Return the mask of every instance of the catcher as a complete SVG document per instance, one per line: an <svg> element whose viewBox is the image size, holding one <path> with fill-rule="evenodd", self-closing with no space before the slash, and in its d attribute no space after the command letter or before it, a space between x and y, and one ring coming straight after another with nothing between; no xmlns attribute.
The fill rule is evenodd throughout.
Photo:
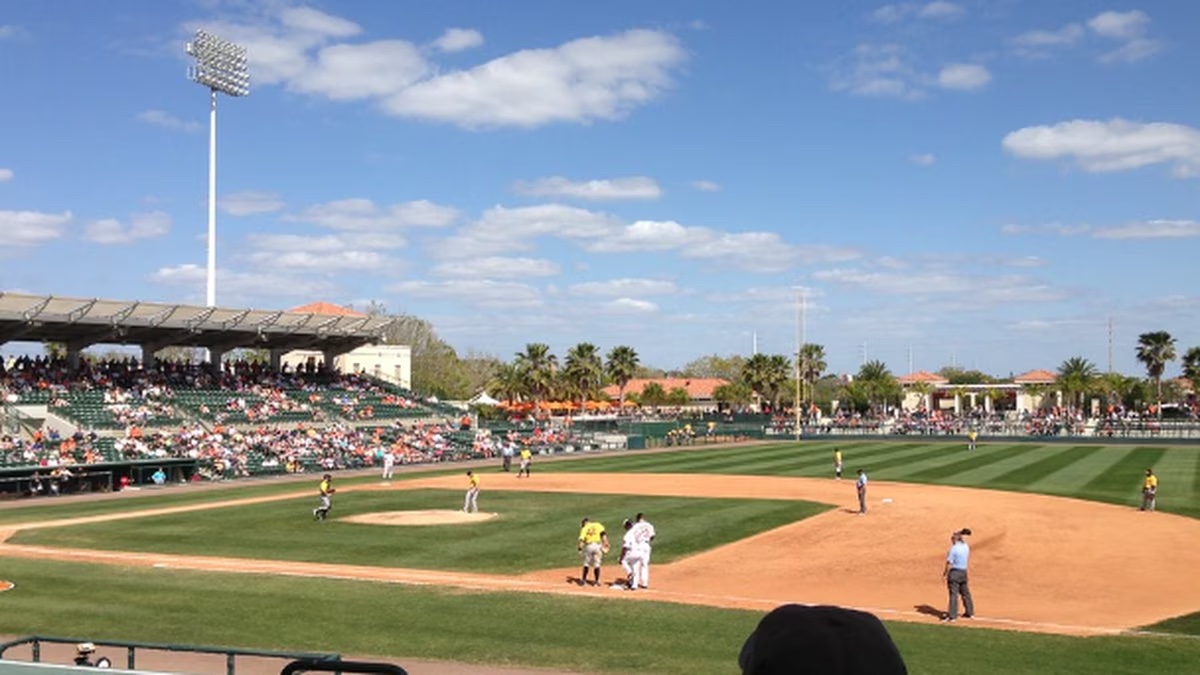
<svg viewBox="0 0 1200 675"><path fill-rule="evenodd" d="M606 530L603 524L593 521L586 517L581 520L581 527L577 543L577 549L582 555L582 570L578 584L582 586L588 583L588 571L590 567L593 572L593 580L590 585L600 586L601 569L603 554L609 551L610 546Z"/></svg>
<svg viewBox="0 0 1200 675"><path fill-rule="evenodd" d="M1141 511L1154 511L1156 506L1157 478L1151 468L1145 470L1146 475L1143 483Z"/></svg>
<svg viewBox="0 0 1200 675"><path fill-rule="evenodd" d="M330 474L324 474L323 479L319 485L319 506L313 510L313 516L315 520L324 521L332 507L331 499L336 490L332 485L332 478Z"/></svg>

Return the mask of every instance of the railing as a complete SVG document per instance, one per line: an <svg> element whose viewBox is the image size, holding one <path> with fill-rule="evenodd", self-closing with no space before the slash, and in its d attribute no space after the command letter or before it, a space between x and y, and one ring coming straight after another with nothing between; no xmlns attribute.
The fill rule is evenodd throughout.
<svg viewBox="0 0 1200 675"><path fill-rule="evenodd" d="M310 666L314 670L342 672L340 653L312 653L241 649L187 645L146 643L123 641L109 641L43 636L31 636L0 644L0 660L4 660L6 652L11 648L26 645L31 645L33 663L41 662L42 643L59 644L78 644L84 642L90 642L97 646L122 648L126 650L126 669L135 671L137 650L197 653L226 656L226 675L236 675L236 660L238 656L260 658L276 658L289 661L300 661Z"/></svg>

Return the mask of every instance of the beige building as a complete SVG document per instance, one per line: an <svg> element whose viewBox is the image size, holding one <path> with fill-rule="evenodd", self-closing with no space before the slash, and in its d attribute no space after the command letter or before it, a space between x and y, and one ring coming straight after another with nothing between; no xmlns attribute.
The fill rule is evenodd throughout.
<svg viewBox="0 0 1200 675"><path fill-rule="evenodd" d="M333 369L340 374L364 374L382 379L404 388L411 388L412 376L411 349L410 345L389 345L379 344L360 347L347 353L333 356ZM319 350L296 350L280 355L279 364L289 370L303 369L308 366L316 367L324 363L327 355ZM296 313L318 315L367 317L366 314L325 302L316 302L289 310Z"/></svg>

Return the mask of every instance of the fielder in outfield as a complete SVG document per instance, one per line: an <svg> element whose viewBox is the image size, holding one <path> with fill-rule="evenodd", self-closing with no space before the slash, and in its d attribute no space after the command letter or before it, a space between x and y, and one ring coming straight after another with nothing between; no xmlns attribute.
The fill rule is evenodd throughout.
<svg viewBox="0 0 1200 675"><path fill-rule="evenodd" d="M332 478L330 474L324 474L322 481L319 484L319 506L313 510L313 515L314 519L324 521L332 507L331 499L336 490L332 485Z"/></svg>

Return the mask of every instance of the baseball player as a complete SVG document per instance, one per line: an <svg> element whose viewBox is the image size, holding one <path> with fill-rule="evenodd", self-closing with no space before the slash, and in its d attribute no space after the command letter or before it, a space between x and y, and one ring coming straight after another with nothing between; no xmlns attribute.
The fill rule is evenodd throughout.
<svg viewBox="0 0 1200 675"><path fill-rule="evenodd" d="M841 480L843 467L843 459L842 452L839 448L835 448L833 461L836 480Z"/></svg>
<svg viewBox="0 0 1200 675"><path fill-rule="evenodd" d="M392 478L395 461L395 456L390 448L384 450L382 456L382 461L383 467L382 478L385 480L389 480Z"/></svg>
<svg viewBox="0 0 1200 675"><path fill-rule="evenodd" d="M532 456L532 453L527 445L524 445L520 453L520 464L517 476L518 478L523 475L526 477L530 477L530 468Z"/></svg>
<svg viewBox="0 0 1200 675"><path fill-rule="evenodd" d="M582 570L578 584L582 586L588 583L588 569L592 568L594 580L590 585L599 586L603 554L609 551L609 542L604 524L583 517L577 544L577 549L582 555Z"/></svg>
<svg viewBox="0 0 1200 675"><path fill-rule="evenodd" d="M1152 469L1148 468L1145 471L1145 478L1143 483L1141 511L1154 511L1156 506L1156 497L1158 480Z"/></svg>
<svg viewBox="0 0 1200 675"><path fill-rule="evenodd" d="M968 451L972 451L976 450L977 444L978 432L973 429L968 433Z"/></svg>
<svg viewBox="0 0 1200 675"><path fill-rule="evenodd" d="M332 478L330 474L324 474L322 481L319 484L319 506L313 510L313 516L315 520L325 521L332 506L331 499L336 490L332 485Z"/></svg>
<svg viewBox="0 0 1200 675"><path fill-rule="evenodd" d="M856 489L859 505L859 515L865 515L867 511L867 493L868 477L863 469L857 469Z"/></svg>
<svg viewBox="0 0 1200 675"><path fill-rule="evenodd" d="M480 490L480 481L478 476L473 473L473 471L468 470L466 474L468 478L468 488L465 495L463 511L469 513L473 513L478 511L477 501Z"/></svg>
<svg viewBox="0 0 1200 675"><path fill-rule="evenodd" d="M644 513L636 513L633 529L635 533L635 543L642 547L643 570L639 584L642 589L649 589L649 575L652 547L656 534L656 529L645 517Z"/></svg>

